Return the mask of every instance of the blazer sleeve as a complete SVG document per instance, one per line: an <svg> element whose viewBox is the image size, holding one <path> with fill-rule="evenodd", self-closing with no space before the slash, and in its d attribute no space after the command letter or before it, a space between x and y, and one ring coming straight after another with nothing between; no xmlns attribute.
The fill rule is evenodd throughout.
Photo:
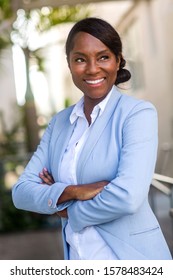
<svg viewBox="0 0 173 280"><path fill-rule="evenodd" d="M56 118L57 116L53 117L46 130L36 151L27 165L23 173L19 178L17 182L12 189L12 196L13 202L16 208L34 212L45 214L52 214L67 207L71 202L65 203L59 207L57 207L57 202L59 197L67 186L68 185L60 182L56 182L50 186L46 184L42 184L42 180L39 177L39 172L41 172L44 167L47 167L50 172L49 153L49 148L52 132L53 131Z"/></svg>
<svg viewBox="0 0 173 280"><path fill-rule="evenodd" d="M153 175L157 156L158 136L158 124L157 113L154 107L151 103L142 101L135 106L133 108L126 117L122 127L122 147L120 151L120 158L118 167L118 171L115 178L106 186L101 193L91 200L83 201L77 201L68 207L68 214L70 225L74 231L79 231L88 226L102 224L122 217L122 216L136 213L142 204L147 198L150 185Z"/></svg>

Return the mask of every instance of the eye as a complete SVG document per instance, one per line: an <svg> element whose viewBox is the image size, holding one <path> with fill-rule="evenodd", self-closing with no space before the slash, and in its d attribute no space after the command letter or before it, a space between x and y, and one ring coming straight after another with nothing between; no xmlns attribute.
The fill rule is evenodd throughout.
<svg viewBox="0 0 173 280"><path fill-rule="evenodd" d="M100 59L102 61L108 60L109 58L109 56L107 55L103 55L105 56L101 56Z"/></svg>
<svg viewBox="0 0 173 280"><path fill-rule="evenodd" d="M75 62L80 63L84 62L85 61L84 58L78 57L80 58L76 58L75 61Z"/></svg>

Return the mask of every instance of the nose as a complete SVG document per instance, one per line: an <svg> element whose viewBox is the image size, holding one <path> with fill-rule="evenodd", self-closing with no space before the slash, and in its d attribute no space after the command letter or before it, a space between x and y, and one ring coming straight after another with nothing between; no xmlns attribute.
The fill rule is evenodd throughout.
<svg viewBox="0 0 173 280"><path fill-rule="evenodd" d="M98 73L99 71L99 66L96 60L95 59L91 59L93 60L88 61L87 65L86 72L88 75L93 75Z"/></svg>

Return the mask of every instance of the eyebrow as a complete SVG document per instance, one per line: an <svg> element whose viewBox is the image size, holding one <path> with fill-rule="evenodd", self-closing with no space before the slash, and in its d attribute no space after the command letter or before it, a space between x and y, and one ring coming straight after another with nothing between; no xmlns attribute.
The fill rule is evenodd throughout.
<svg viewBox="0 0 173 280"><path fill-rule="evenodd" d="M110 50L108 49L104 49L106 50L102 50L97 53L97 55L100 55L106 52L110 52ZM74 55L84 55L85 57L85 53L78 51L77 51L72 54Z"/></svg>

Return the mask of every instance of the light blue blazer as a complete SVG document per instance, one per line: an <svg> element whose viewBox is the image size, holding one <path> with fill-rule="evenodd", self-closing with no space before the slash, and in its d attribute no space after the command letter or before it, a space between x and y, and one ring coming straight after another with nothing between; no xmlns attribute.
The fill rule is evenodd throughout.
<svg viewBox="0 0 173 280"><path fill-rule="evenodd" d="M17 208L40 213L51 214L68 207L68 214L70 225L74 231L79 231L88 226L95 226L96 229L111 248L119 260L171 259L170 253L158 223L148 203L148 194L155 167L158 143L157 114L155 109L151 103L136 99L120 93L115 86L112 94L107 104L104 112L96 121L91 129L91 133L84 147L77 166L77 179L79 184L87 183L91 183L103 180L107 180L111 182L95 198L85 201L70 201L57 206L57 202L59 197L67 185L59 181L59 168L63 153L72 134L75 124L70 124L69 117L74 106L72 106L60 112L53 117L43 136L41 142L12 191L12 195L14 204ZM51 186L40 184L41 180L37 174L46 166L53 176L55 183ZM68 219L62 219L62 227L64 247L64 257L68 260L68 247L65 240L64 229Z"/></svg>

